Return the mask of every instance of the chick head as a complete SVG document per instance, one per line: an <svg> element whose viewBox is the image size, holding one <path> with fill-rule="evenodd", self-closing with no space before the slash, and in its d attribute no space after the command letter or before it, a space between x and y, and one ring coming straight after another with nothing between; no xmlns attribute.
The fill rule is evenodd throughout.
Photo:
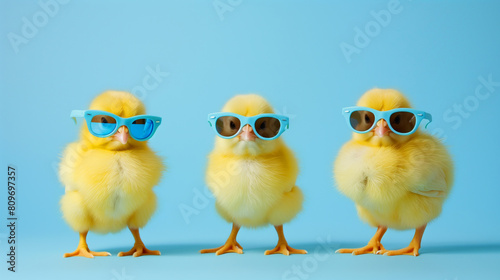
<svg viewBox="0 0 500 280"><path fill-rule="evenodd" d="M380 89L376 88L368 91L358 100L357 105L358 106L366 107L381 111L386 111L398 108L411 108L410 102L408 100L402 93L394 89ZM415 133L408 135L399 135L391 131L387 123L387 120L381 119L377 123L373 130L367 133L362 134L358 133L353 133L353 139L362 143L374 146L387 146L404 143L419 133L418 129Z"/></svg>
<svg viewBox="0 0 500 280"><path fill-rule="evenodd" d="M215 145L215 149L222 152L232 154L246 156L255 156L270 153L276 150L282 144L282 140L279 137L273 140L263 140L257 137L251 126L246 124L235 138L227 139L217 137ZM256 94L246 94L244 95L237 95L232 98L226 103L221 112L229 112L249 117L261 114L274 113L273 109L267 100L261 96Z"/></svg>
<svg viewBox="0 0 500 280"><path fill-rule="evenodd" d="M102 110L116 115L123 118L128 118L138 115L142 115L146 112L144 104L136 97L131 93L120 91L106 91L95 98L91 103L89 110ZM128 128L125 126L120 127L116 133L110 137L102 138L94 136L88 130L86 125L82 129L81 136L83 140L90 144L91 147L96 147L111 150L125 150L146 145L146 141L138 141L130 137Z"/></svg>

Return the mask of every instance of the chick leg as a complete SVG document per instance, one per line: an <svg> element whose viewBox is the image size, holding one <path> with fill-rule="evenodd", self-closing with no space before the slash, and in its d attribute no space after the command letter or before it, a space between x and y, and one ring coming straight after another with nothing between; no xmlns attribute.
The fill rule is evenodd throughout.
<svg viewBox="0 0 500 280"><path fill-rule="evenodd" d="M65 253L63 258L79 256L81 257L94 258L94 256L108 256L112 255L108 252L98 252L90 251L86 242L87 231L83 232L82 231L79 235L80 237L79 244L77 248L74 252L70 253Z"/></svg>
<svg viewBox="0 0 500 280"><path fill-rule="evenodd" d="M375 254L381 250L384 250L384 248L382 244L381 245L381 240L383 236L387 230L387 227L382 226L378 226L376 233L368 243L367 245L361 248L353 249L340 249L335 252L338 253L351 253L354 255L366 254L371 253Z"/></svg>
<svg viewBox="0 0 500 280"><path fill-rule="evenodd" d="M232 230L225 244L219 247L211 249L206 249L200 250L200 253L204 254L205 253L214 253L217 255L219 255L227 253L235 253L242 254L243 252L242 247L236 240L237 235L240 229L240 226L234 223L233 224Z"/></svg>
<svg viewBox="0 0 500 280"><path fill-rule="evenodd" d="M146 248L140 237L139 230L135 228L129 228L135 240L135 242L133 248L127 252L121 252L117 255L120 257L133 255L135 257L139 257L145 255L161 255L160 251L156 250L150 250Z"/></svg>
<svg viewBox="0 0 500 280"><path fill-rule="evenodd" d="M398 250L382 250L377 253L377 254L381 254L389 256L401 255L405 255L418 256L419 254L419 250L421 246L421 240L426 227L426 225L420 227L415 230L415 234L409 246L405 248Z"/></svg>
<svg viewBox="0 0 500 280"><path fill-rule="evenodd" d="M265 251L265 255L277 254L278 253L285 255L296 254L307 254L307 250L303 250L295 249L289 246L284 236L283 229L283 225L278 225L280 226L275 226L278 236L279 239L277 244L275 248L274 249Z"/></svg>

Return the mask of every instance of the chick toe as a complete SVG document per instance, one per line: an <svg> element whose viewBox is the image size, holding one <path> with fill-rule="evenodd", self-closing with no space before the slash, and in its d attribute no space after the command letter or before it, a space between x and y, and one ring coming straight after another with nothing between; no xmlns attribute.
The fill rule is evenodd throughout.
<svg viewBox="0 0 500 280"><path fill-rule="evenodd" d="M307 254L307 250L303 250L295 249L289 246L285 238L283 231L283 227L284 226L280 225L279 226L275 226L276 231L278 235L278 242L275 248L274 249L265 251L265 255L277 254L279 253L284 255L297 254Z"/></svg>
<svg viewBox="0 0 500 280"><path fill-rule="evenodd" d="M237 235L239 231L240 227L239 225L233 223L232 231L231 232L225 244L219 247L210 249L204 249L199 252L203 254L208 253L214 253L217 255L219 255L227 253L234 253L243 254L243 249L242 247L236 240Z"/></svg>
<svg viewBox="0 0 500 280"><path fill-rule="evenodd" d="M267 255L278 254L282 254L287 256L291 254L307 254L307 251L305 250L291 248L288 244L284 243L278 243L278 244L274 249L270 250L266 250L264 254Z"/></svg>
<svg viewBox="0 0 500 280"><path fill-rule="evenodd" d="M340 249L335 252L336 253L350 253L354 255L368 254L371 253L375 254L379 254L380 251L385 250L385 249L381 243L381 240L383 236L387 230L387 227L383 226L379 226L376 233L368 243L366 246L360 248L350 249Z"/></svg>
<svg viewBox="0 0 500 280"><path fill-rule="evenodd" d="M133 255L131 256L135 257L138 257L146 255L161 255L160 251L156 250L150 250L145 247L144 244L137 244L139 245L134 245L134 247L130 250L126 252L121 252L117 255L120 257Z"/></svg>
<svg viewBox="0 0 500 280"><path fill-rule="evenodd" d="M65 258L72 257L80 257L93 258L96 256L110 256L112 255L108 252L99 252L91 251L87 248L82 247L78 247L74 252L70 253L66 253L62 256Z"/></svg>
<svg viewBox="0 0 500 280"><path fill-rule="evenodd" d="M135 257L139 257L145 255L161 255L160 251L156 250L150 250L146 248L140 237L139 230L135 228L129 228L135 240L134 247L133 245L132 249L126 252L121 252L117 255L120 257L133 255Z"/></svg>

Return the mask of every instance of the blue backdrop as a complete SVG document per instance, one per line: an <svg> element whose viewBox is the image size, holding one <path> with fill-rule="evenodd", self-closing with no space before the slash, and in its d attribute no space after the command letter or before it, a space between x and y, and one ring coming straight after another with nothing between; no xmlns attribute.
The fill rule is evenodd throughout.
<svg viewBox="0 0 500 280"><path fill-rule="evenodd" d="M500 273L500 208L498 128L494 127L500 102L500 3L496 1L319 1L212 0L208 1L95 1L42 0L38 1L0 1L0 93L1 169L12 163L18 168L18 245L16 274L7 271L8 229L0 226L0 274L15 280L58 275L63 279L142 279L156 274L175 279L192 277L308 279L335 277L400 279L404 277L419 279L474 279L498 277ZM339 109L354 104L361 94L374 87L395 88L407 94L415 108L433 113L434 121L427 129L445 140L456 163L456 183L440 217L429 225L424 236L420 257L353 256L332 254L338 248L364 245L375 231L359 220L352 202L335 190L331 167L339 149L351 136ZM109 250L114 256L90 260L82 258L63 259L62 254L75 250L78 236L62 220L58 202L64 190L55 172L64 146L78 138L79 128L68 117L72 109L85 109L96 95L107 89L132 91L144 101L150 114L163 116L163 123L149 143L164 159L169 168L156 191L160 205L154 217L141 233L148 248L162 250L162 257L117 258L117 252L130 248L134 242L128 230L112 235L89 234L88 242L93 250ZM298 157L301 170L298 183L305 195L304 211L284 228L291 246L309 251L309 255L263 256L264 250L274 248L277 239L273 228L242 229L238 239L245 249L245 255L199 255L198 249L222 245L231 227L218 216L204 183L205 158L212 148L215 135L205 120L207 113L218 111L229 98L238 93L258 93L268 98L278 112L290 116L291 128L282 136ZM414 231L390 231L384 238L386 248L406 247ZM7 223L7 171L1 171L0 210L1 224ZM183 215L181 209L192 209L192 215Z"/></svg>

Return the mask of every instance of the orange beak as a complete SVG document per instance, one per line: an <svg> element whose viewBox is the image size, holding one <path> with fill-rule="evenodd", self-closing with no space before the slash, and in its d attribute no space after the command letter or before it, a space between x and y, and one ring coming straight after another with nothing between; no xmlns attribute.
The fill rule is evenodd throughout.
<svg viewBox="0 0 500 280"><path fill-rule="evenodd" d="M257 137L253 131L252 127L248 124L244 126L240 135L239 134L240 140L247 141L254 141Z"/></svg>
<svg viewBox="0 0 500 280"><path fill-rule="evenodd" d="M118 130L118 132L114 135L113 136L114 140L117 140L123 144L126 144L128 140L129 136L129 131L127 127L125 126L121 126Z"/></svg>
<svg viewBox="0 0 500 280"><path fill-rule="evenodd" d="M377 135L379 137L383 137L387 135L390 131L390 130L387 123L384 119L381 119L377 124L376 128L375 129L375 135Z"/></svg>

